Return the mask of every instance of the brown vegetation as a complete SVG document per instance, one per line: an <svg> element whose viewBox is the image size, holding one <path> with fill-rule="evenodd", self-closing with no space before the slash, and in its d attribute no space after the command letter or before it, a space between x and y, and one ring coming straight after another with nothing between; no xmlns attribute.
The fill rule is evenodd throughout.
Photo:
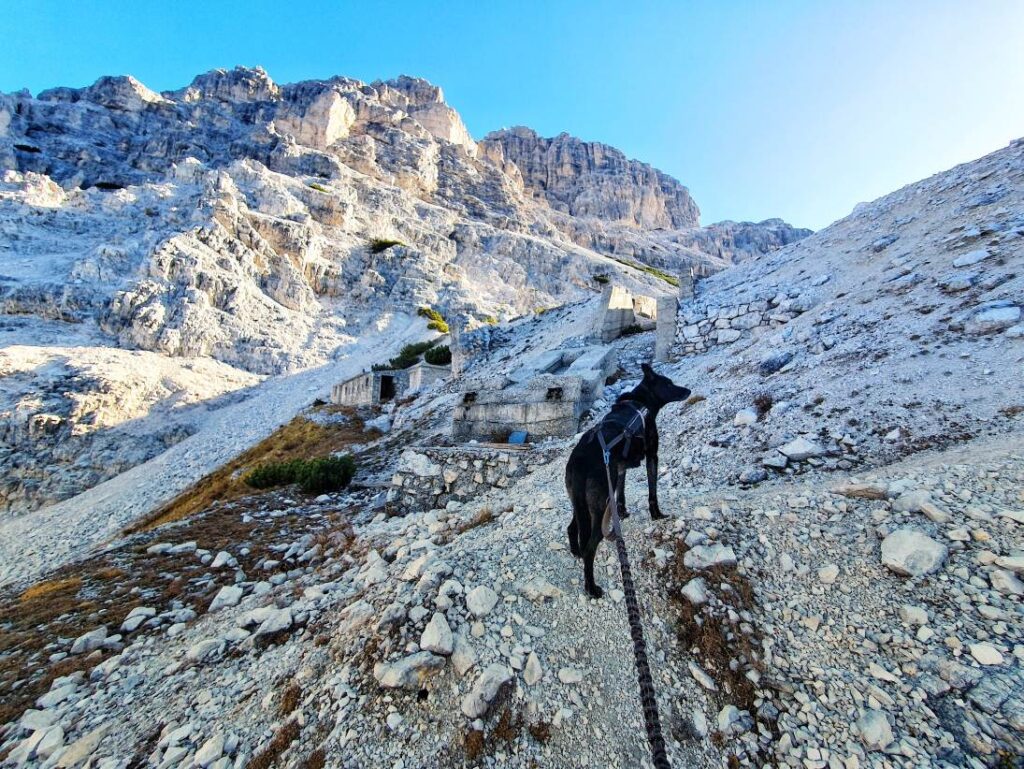
<svg viewBox="0 0 1024 769"><path fill-rule="evenodd" d="M293 682L286 687L281 696L279 703L279 711L282 716L286 717L294 711L299 706L302 696L302 690L300 686Z"/></svg>
<svg viewBox="0 0 1024 769"><path fill-rule="evenodd" d="M149 530L171 522L183 519L209 507L215 502L225 502L254 494L253 489L244 482L243 478L247 471L261 464L308 458L345 450L352 445L367 440L367 434L363 432L363 424L352 409L325 406L322 410L344 414L348 418L342 422L319 423L298 415L265 439L206 476L171 501L128 529L129 533Z"/></svg>
<svg viewBox="0 0 1024 769"><path fill-rule="evenodd" d="M326 762L326 755L324 750L322 747L318 747L311 752L304 763L305 769L323 769Z"/></svg>
<svg viewBox="0 0 1024 769"><path fill-rule="evenodd" d="M769 392L763 391L754 396L753 403L756 410L759 420L763 420L774 404L774 396Z"/></svg>
<svg viewBox="0 0 1024 769"><path fill-rule="evenodd" d="M730 590L716 590L716 595L737 613L755 610L757 598L751 583L734 567L715 567L697 572L683 565L687 547L683 540L676 538L673 544L675 553L662 583L665 587L670 605L675 611L675 629L681 648L693 653L701 667L715 679L721 690L719 706L730 704L749 712L755 721L759 720L755 703L757 696L755 685L744 675L747 669L761 670L756 644L758 640L756 636L743 633L738 626L731 625L724 616L714 616L696 607L681 595L682 588L694 577L702 577L709 586L729 585ZM739 664L734 670L730 664L735 659ZM775 724L764 724L771 730Z"/></svg>
<svg viewBox="0 0 1024 769"><path fill-rule="evenodd" d="M15 720L42 694L46 692L55 678L90 668L104 659L107 652L72 656L51 664L48 656L59 648L45 648L55 638L73 639L104 624L113 633L131 609L145 604L163 612L175 599L199 612L206 610L216 589L204 579L209 570L191 554L150 554L145 551L154 539L144 536L122 547L59 569L48 578L18 593L0 593L0 725ZM271 555L270 546L282 538L290 539L311 527L322 552L347 550L355 540L343 510L331 514L327 520L292 514L243 522L247 506L236 502L196 515L167 534L172 542L196 541L198 546L212 551L228 550L235 554L244 570L252 571L259 561ZM246 543L251 551L244 557L238 552L240 543ZM141 627L135 635L149 631Z"/></svg>
<svg viewBox="0 0 1024 769"><path fill-rule="evenodd" d="M484 506L469 520L456 527L456 531L461 534L478 527L489 523L495 520L495 516L493 511L490 507Z"/></svg>
<svg viewBox="0 0 1024 769"><path fill-rule="evenodd" d="M251 759L247 766L250 769L269 769L281 755L299 736L301 730L296 720L290 720L276 732L268 745Z"/></svg>

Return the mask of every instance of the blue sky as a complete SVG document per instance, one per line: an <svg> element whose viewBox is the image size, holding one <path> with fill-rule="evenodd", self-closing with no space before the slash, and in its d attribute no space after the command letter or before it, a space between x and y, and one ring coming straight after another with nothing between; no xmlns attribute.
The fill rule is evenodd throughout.
<svg viewBox="0 0 1024 769"><path fill-rule="evenodd" d="M439 83L476 138L502 126L529 125L545 136L565 131L586 139L606 142L675 176L690 187L707 223L727 218L758 220L772 216L817 229L848 213L855 204L1001 147L1024 131L1024 2L890 0L886 2L604 2L453 2L433 5L401 2L199 2L151 3L80 0L69 2L3 0L0 11L0 91L87 85L103 74L132 74L157 91L182 87L198 72L240 64L264 66L278 83L341 74L369 81L409 73Z"/></svg>

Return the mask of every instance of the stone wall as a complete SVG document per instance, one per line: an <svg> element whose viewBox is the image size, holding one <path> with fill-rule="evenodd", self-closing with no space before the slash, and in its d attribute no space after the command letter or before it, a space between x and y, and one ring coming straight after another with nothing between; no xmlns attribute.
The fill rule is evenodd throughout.
<svg viewBox="0 0 1024 769"><path fill-rule="evenodd" d="M581 416L592 404L594 398L586 399L583 376L575 375L540 375L521 384L502 389L465 389L453 411L452 436L455 441L479 440L500 442L507 439L512 432L526 431L531 439L544 437L573 435L577 430Z"/></svg>
<svg viewBox="0 0 1024 769"><path fill-rule="evenodd" d="M681 304L676 337L676 351L680 356L701 353L717 345L733 343L742 338L755 335L766 329L780 327L810 308L801 297L793 298L784 293L778 293L770 296L756 297L746 302L724 306L704 302L699 299Z"/></svg>
<svg viewBox="0 0 1024 769"><path fill-rule="evenodd" d="M450 447L410 448L403 453L387 497L387 513L393 516L445 507L450 501L465 502L493 488L506 488L537 468L548 463L561 453L561 447L522 449L507 449L491 447L464 447Z"/></svg>
<svg viewBox="0 0 1024 769"><path fill-rule="evenodd" d="M422 362L415 365L409 369L408 382L408 388L407 392L415 392L434 383L445 379L451 376L451 366L438 366Z"/></svg>
<svg viewBox="0 0 1024 769"><path fill-rule="evenodd" d="M657 312L655 346L655 361L662 362L669 360L671 349L675 342L677 329L678 309L679 305L677 297L667 296L657 298Z"/></svg>

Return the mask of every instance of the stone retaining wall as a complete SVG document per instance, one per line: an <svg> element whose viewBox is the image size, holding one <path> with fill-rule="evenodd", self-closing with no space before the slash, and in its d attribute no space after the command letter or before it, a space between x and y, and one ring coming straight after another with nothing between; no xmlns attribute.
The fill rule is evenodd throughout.
<svg viewBox="0 0 1024 769"><path fill-rule="evenodd" d="M561 453L561 447L523 449L519 450L490 447L461 447L410 448L403 453L387 497L387 511L389 515L404 515L411 512L443 508L451 501L465 502L493 488L506 488L538 467L548 463Z"/></svg>
<svg viewBox="0 0 1024 769"><path fill-rule="evenodd" d="M746 302L727 306L711 304L698 300L681 304L676 339L676 351L680 356L701 353L716 345L730 344L742 338L758 334L761 330L780 327L810 308L801 297L792 298L783 292L769 297L756 298Z"/></svg>

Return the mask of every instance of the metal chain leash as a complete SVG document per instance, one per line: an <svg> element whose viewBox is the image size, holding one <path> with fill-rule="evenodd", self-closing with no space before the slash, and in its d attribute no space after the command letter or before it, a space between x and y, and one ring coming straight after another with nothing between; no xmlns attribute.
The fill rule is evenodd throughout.
<svg viewBox="0 0 1024 769"><path fill-rule="evenodd" d="M614 539L622 576L623 589L633 647L645 727L655 769L671 769L661 728L657 705L656 694L647 655L640 610L637 599L627 552L623 536L617 526Z"/></svg>

